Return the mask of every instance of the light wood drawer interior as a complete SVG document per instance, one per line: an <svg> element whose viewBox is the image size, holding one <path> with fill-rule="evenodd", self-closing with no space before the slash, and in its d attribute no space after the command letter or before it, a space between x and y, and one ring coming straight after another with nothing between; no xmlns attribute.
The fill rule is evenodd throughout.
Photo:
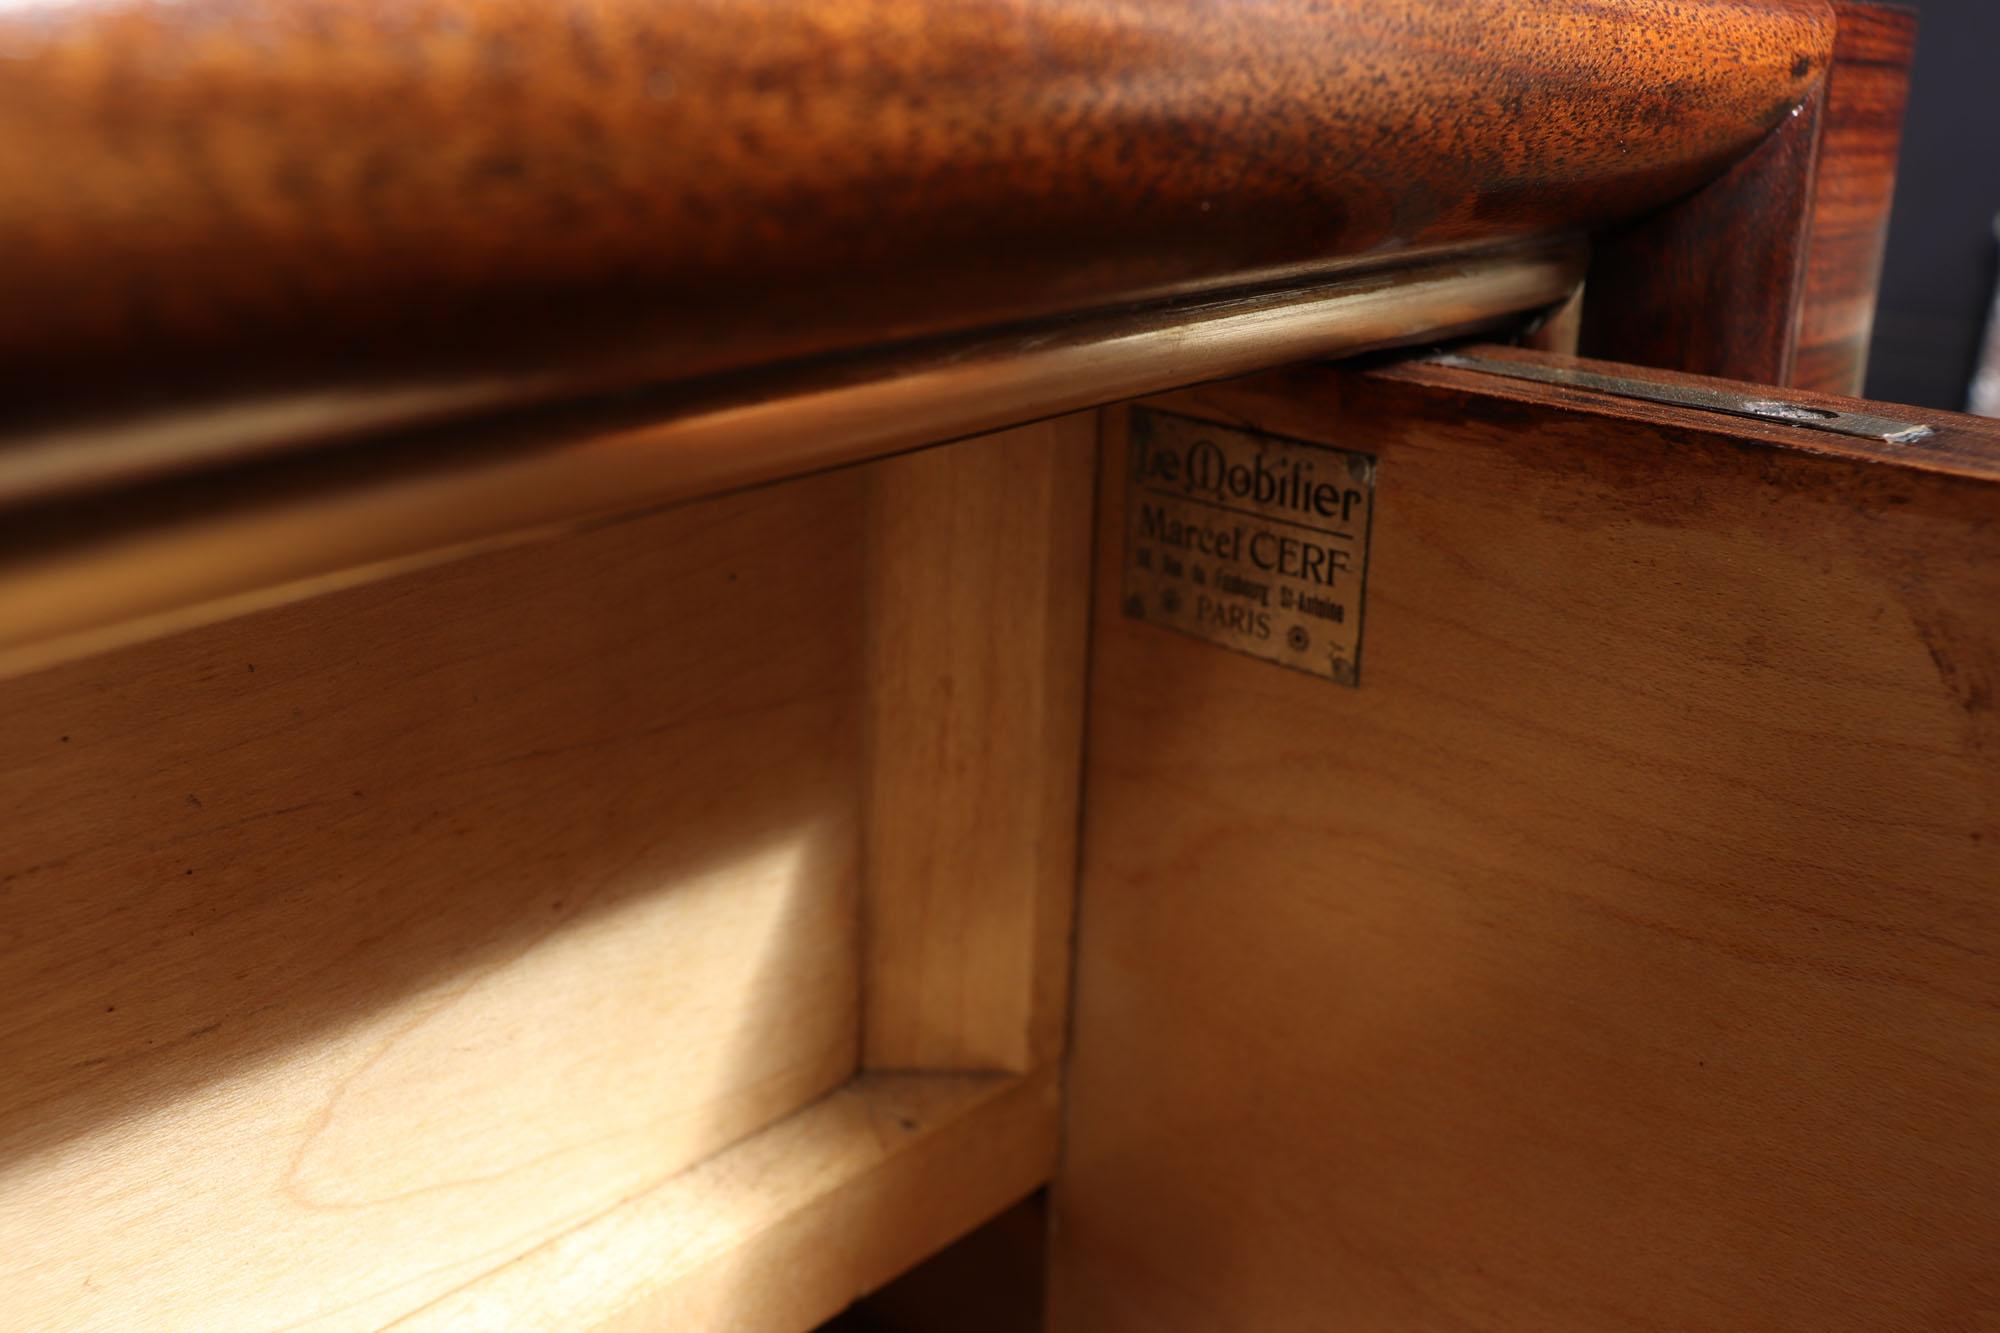
<svg viewBox="0 0 2000 1333"><path fill-rule="evenodd" d="M1078 418L692 504L247 617L10 682L0 707L6 1027L0 1045L0 1204L9 1238L0 1273L14 1317L66 1326L279 1327L641 1324L692 1327L805 1327L1037 1186L1052 1170L1080 723L1093 420Z"/></svg>

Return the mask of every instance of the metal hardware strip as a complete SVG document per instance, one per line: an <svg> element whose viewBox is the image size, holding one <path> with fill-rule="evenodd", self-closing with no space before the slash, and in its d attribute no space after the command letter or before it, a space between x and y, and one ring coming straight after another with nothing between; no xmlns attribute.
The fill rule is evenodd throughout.
<svg viewBox="0 0 2000 1333"><path fill-rule="evenodd" d="M1425 359L1431 363L1493 375L1602 392L1614 396L1789 425L1892 444L1912 444L1935 434L1930 426L1868 414L1843 411L1704 386L1649 382L1592 371L1492 359L1455 353L1441 353Z"/></svg>

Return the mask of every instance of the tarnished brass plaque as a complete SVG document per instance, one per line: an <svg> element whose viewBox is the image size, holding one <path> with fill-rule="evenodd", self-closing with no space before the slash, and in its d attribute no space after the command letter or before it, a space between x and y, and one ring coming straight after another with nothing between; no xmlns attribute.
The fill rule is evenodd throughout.
<svg viewBox="0 0 2000 1333"><path fill-rule="evenodd" d="M1140 407L1130 413L1123 593L1125 614L1205 639L1231 649L1351 686L1358 685L1368 544L1374 494L1375 459L1368 455Z"/></svg>

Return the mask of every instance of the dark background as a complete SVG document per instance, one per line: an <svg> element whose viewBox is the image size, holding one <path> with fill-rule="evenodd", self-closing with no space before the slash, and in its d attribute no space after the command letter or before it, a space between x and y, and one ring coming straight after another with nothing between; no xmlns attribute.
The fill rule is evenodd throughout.
<svg viewBox="0 0 2000 1333"><path fill-rule="evenodd" d="M1919 35L1879 309L1871 350L1867 396L1963 411L1996 281L1995 215L2000 213L2000 0L1905 0L1919 12Z"/></svg>

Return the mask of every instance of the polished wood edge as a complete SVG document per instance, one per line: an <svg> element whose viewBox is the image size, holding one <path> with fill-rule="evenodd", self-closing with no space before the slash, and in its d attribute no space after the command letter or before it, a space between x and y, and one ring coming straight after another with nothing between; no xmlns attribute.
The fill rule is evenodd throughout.
<svg viewBox="0 0 2000 1333"><path fill-rule="evenodd" d="M1853 395L1862 388L1891 206L1901 123L1914 51L1916 15L1908 9L1860 0L1834 0L1835 40L1827 73L1755 151L1693 195L1604 237L1594 258L1579 347L1604 359Z"/></svg>
<svg viewBox="0 0 2000 1333"><path fill-rule="evenodd" d="M1334 264L1595 227L1646 213L1698 187L1760 141L1825 71L1834 28L1823 0L1111 0L599 0L554 6L525 0L52 0L0 10L0 365L17 434L186 404L258 404L446 394L470 382L524 377L565 393L682 378L1253 283L1305 281Z"/></svg>
<svg viewBox="0 0 2000 1333"><path fill-rule="evenodd" d="M1862 393L1891 216L1899 146L1917 40L1918 15L1906 7L1839 0L1833 62L1826 88L1826 103L1793 365L1788 383L1843 394Z"/></svg>
<svg viewBox="0 0 2000 1333"><path fill-rule="evenodd" d="M482 367L459 377L436 377L353 392L235 393L213 402L186 402L125 414L71 421L49 427L0 423L0 509L333 446L374 449L397 448L395 437L415 431L431 432L506 412L543 411L586 413L610 396L700 393L719 376L690 376L671 347L627 347L609 361L582 370L562 359L522 374ZM1031 344L1051 330L1198 317L1209 307L1321 289L1358 288L1421 268L1444 272L1460 261L1483 262L1487 256L1571 245L1561 236L1510 245L1421 249L1385 258L1342 261L1322 270L1282 275L1283 279L1069 312L1059 320L996 327L958 336L950 344L1001 347ZM883 363L933 354L946 340L884 338L841 359L870 358ZM796 362L747 371L778 384L796 380Z"/></svg>
<svg viewBox="0 0 2000 1333"><path fill-rule="evenodd" d="M1561 404L1607 417L1671 426L1681 430L1871 466L1887 467L1951 481L1974 483L2000 520L2000 492L1986 489L2000 482L2000 420L1929 408L1889 408L1882 404L1805 388L1785 389L1783 402L1874 416L1890 410L1933 431L1923 439L1901 444L1856 438L1801 426L1643 400L1588 389L1493 375L1411 359L1371 371L1379 377L1449 388L1486 397L1538 404ZM1740 394L1748 386L1733 380L1498 345L1481 345L1461 349L1482 359L1582 369L1647 384L1703 386Z"/></svg>
<svg viewBox="0 0 2000 1333"><path fill-rule="evenodd" d="M1753 152L1694 195L1601 239L1590 272L1577 346L1592 357L1773 384L1790 383L1805 287L1815 174L1825 120L1825 86L1813 87L1785 119Z"/></svg>
<svg viewBox="0 0 2000 1333"><path fill-rule="evenodd" d="M1581 278L1585 250L1574 242L1542 244L1327 284L1021 331L1001 340L911 347L883 357L822 364L661 398L600 404L584 415L509 417L487 425L369 449L350 449L17 513L0 536L0 674L11 674L472 553L706 494L855 462L1153 392L1292 362L1469 333L1564 301Z"/></svg>

